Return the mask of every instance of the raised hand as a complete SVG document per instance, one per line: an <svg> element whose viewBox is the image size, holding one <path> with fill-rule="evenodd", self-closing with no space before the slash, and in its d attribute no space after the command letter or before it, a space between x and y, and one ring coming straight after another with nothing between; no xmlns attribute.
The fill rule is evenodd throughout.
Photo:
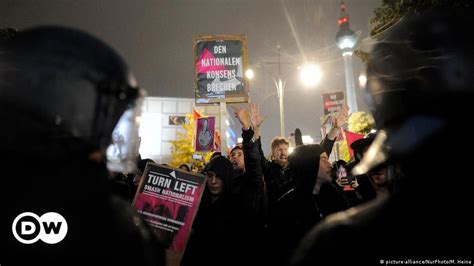
<svg viewBox="0 0 474 266"><path fill-rule="evenodd" d="M251 125L251 124L248 111L247 110L247 109L235 106L232 106L234 113L235 117L238 119L241 124L243 129L248 129Z"/></svg>
<svg viewBox="0 0 474 266"><path fill-rule="evenodd" d="M341 110L335 118L333 122L333 127L337 128L341 127L345 124L347 123L349 114L348 116L349 107L346 105L344 105Z"/></svg>
<svg viewBox="0 0 474 266"><path fill-rule="evenodd" d="M265 119L260 116L259 105L255 103L250 103L249 105L249 109L250 123L251 125L254 129L259 128L262 123L263 123L264 120Z"/></svg>

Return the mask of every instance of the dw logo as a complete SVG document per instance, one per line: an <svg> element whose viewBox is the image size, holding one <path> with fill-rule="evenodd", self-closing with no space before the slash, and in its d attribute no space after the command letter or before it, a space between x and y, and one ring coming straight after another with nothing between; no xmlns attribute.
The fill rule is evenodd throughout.
<svg viewBox="0 0 474 266"><path fill-rule="evenodd" d="M32 244L36 242L40 239L47 244L56 244L64 239L68 230L67 222L63 216L54 212L49 212L44 214L40 217L32 212L24 212L17 216L13 222L12 229L13 234L18 241L24 244Z"/></svg>

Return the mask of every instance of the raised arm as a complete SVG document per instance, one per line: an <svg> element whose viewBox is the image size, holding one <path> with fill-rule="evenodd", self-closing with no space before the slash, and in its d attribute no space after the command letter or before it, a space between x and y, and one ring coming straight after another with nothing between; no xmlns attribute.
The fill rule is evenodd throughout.
<svg viewBox="0 0 474 266"><path fill-rule="evenodd" d="M338 114L333 120L332 126L330 130L326 136L321 142L320 144L322 148L326 151L327 155L329 156L336 140L337 135L343 125L347 123L348 115L348 111L349 109L347 105L344 105L340 112Z"/></svg>
<svg viewBox="0 0 474 266"><path fill-rule="evenodd" d="M258 112L258 105L256 108L256 104L250 103L248 110L246 108L242 108L234 107L234 112L235 116L239 121L242 126L242 133L244 153L245 168L247 173L252 176L261 176L263 175L262 171L260 146L257 141L259 134L259 127L261 122L259 114L254 113L256 109Z"/></svg>
<svg viewBox="0 0 474 266"><path fill-rule="evenodd" d="M242 108L234 108L235 114L242 126L243 149L245 166L244 183L244 188L242 192L242 196L249 215L261 215L262 201L264 190L264 186L262 166L260 160L261 158L259 150L259 146L257 142L254 138L254 131L250 124L249 114L247 110Z"/></svg>
<svg viewBox="0 0 474 266"><path fill-rule="evenodd" d="M264 176L267 178L270 165L270 161L266 158L262 148L261 140L260 131L261 126L265 119L265 118L260 115L260 112L259 105L255 103L250 103L249 106L249 115L250 123L253 128L255 133L253 137L253 139L257 144L258 148L258 152L260 156L260 161Z"/></svg>

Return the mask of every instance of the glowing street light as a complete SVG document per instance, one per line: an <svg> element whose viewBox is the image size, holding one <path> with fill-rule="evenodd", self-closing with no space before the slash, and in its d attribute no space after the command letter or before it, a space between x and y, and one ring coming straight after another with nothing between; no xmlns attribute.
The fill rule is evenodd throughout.
<svg viewBox="0 0 474 266"><path fill-rule="evenodd" d="M322 73L321 69L318 65L310 63L303 66L300 70L300 76L301 80L305 86L312 87L318 85L322 77Z"/></svg>
<svg viewBox="0 0 474 266"><path fill-rule="evenodd" d="M248 69L245 73L245 75L249 80L253 79L254 75L254 73L252 69Z"/></svg>

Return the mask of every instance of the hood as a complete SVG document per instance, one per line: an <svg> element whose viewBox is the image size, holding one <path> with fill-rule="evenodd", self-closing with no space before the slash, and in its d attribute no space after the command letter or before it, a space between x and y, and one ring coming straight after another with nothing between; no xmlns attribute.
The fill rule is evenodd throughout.
<svg viewBox="0 0 474 266"><path fill-rule="evenodd" d="M312 192L315 185L319 167L320 155L325 151L320 145L314 144L310 144L296 147L290 155L289 158L289 163L291 171L294 173L296 186L294 187L299 193L303 193L305 195L312 195Z"/></svg>
<svg viewBox="0 0 474 266"><path fill-rule="evenodd" d="M224 186L225 193L232 190L231 186L232 180L234 176L234 171L232 163L226 158L222 156L216 156L207 164L203 171L204 175L207 172L213 172L222 179Z"/></svg>

